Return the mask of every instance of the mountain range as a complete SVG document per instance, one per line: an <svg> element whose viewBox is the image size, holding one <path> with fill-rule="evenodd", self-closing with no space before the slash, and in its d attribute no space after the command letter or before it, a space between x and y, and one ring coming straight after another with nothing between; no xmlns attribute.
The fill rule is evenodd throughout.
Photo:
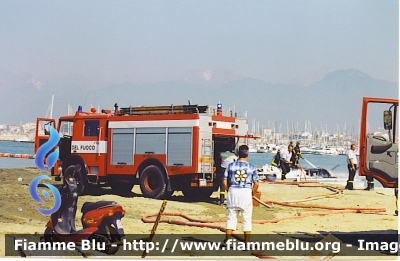
<svg viewBox="0 0 400 261"><path fill-rule="evenodd" d="M271 83L222 70L212 71L191 70L175 80L146 84L118 83L99 88L84 88L72 80L55 83L44 83L27 74L11 74L4 70L0 70L0 101L3 112L0 116L0 123L5 124L9 123L32 122L38 117L45 117L52 95L55 94L53 116L57 118L62 115L66 115L69 105L75 109L81 104L86 111L91 106L102 109L113 109L115 102L121 107L148 105L195 104L216 106L218 102L222 102L224 111L233 110L238 113L247 114L251 131L253 119L262 126L271 128L273 122L282 131L286 131L288 127L295 123L301 131L306 120L312 122L312 128L322 128L335 129L345 124L357 133L361 109L361 101L364 96L392 98L398 98L398 83L389 82L375 79L356 69L348 69L331 72L320 80L309 85ZM381 113L373 121L381 122Z"/></svg>

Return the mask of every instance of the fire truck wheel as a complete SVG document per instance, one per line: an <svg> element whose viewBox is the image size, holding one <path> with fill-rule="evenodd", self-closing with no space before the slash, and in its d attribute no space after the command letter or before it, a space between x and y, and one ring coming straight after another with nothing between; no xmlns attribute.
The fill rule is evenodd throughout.
<svg viewBox="0 0 400 261"><path fill-rule="evenodd" d="M57 241L54 233L52 229L50 228L46 228L46 230L44 232L44 238L45 242L55 242Z"/></svg>
<svg viewBox="0 0 400 261"><path fill-rule="evenodd" d="M109 227L110 232L109 235L103 235L108 238L107 239L108 242L105 243L112 243L119 242L121 239L121 237L116 229L112 227ZM116 246L107 246L103 253L105 253L109 255L114 254L119 250L120 245L116 244Z"/></svg>
<svg viewBox="0 0 400 261"><path fill-rule="evenodd" d="M150 165L144 169L140 176L140 186L143 196L149 198L158 198L156 199L164 198L166 195L166 189L167 185L166 178L164 174L158 167L154 165Z"/></svg>

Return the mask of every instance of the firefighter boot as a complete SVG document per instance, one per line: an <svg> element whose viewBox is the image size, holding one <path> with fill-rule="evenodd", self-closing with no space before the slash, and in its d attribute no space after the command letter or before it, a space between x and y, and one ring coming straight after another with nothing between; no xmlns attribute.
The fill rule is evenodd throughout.
<svg viewBox="0 0 400 261"><path fill-rule="evenodd" d="M281 180L285 180L286 178L285 177L286 173L282 173L281 178Z"/></svg>
<svg viewBox="0 0 400 261"><path fill-rule="evenodd" d="M220 200L219 204L222 205L224 204L226 191L225 190L221 185L220 190Z"/></svg>
<svg viewBox="0 0 400 261"><path fill-rule="evenodd" d="M354 181L347 181L347 183L345 189L350 190L354 190L353 185Z"/></svg>
<svg viewBox="0 0 400 261"><path fill-rule="evenodd" d="M364 190L369 191L374 190L374 181L368 181L367 186Z"/></svg>

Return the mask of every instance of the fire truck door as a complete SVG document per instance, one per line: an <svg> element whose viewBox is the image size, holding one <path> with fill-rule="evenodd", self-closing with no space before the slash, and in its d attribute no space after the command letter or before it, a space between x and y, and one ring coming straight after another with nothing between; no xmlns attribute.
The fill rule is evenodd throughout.
<svg viewBox="0 0 400 261"><path fill-rule="evenodd" d="M40 146L47 142L50 136L50 132L49 128L50 126L56 129L56 127L55 120L51 118L38 118L36 121L36 135L34 145L34 153L36 153Z"/></svg>
<svg viewBox="0 0 400 261"><path fill-rule="evenodd" d="M367 136L367 141L366 145L367 151L366 159L367 167L371 171L379 174L386 178L389 182L393 182L397 181L398 173L398 159L397 161L398 145L392 142L393 138L389 136L393 125L392 119L392 115L391 111L384 111L384 124L385 128L389 133L387 134L376 134Z"/></svg>
<svg viewBox="0 0 400 261"><path fill-rule="evenodd" d="M384 175L390 179L397 180L398 174L398 144L393 143L384 136L376 135L368 135L367 138L367 142L366 146L367 150L367 167L370 171Z"/></svg>

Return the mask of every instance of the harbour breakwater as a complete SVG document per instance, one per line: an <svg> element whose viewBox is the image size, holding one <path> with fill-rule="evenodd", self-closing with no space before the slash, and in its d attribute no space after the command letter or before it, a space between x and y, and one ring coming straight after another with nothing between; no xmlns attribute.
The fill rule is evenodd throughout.
<svg viewBox="0 0 400 261"><path fill-rule="evenodd" d="M29 142L24 142L4 141L0 141L0 158L7 158L28 159L33 159L35 158L34 151L34 144Z"/></svg>

